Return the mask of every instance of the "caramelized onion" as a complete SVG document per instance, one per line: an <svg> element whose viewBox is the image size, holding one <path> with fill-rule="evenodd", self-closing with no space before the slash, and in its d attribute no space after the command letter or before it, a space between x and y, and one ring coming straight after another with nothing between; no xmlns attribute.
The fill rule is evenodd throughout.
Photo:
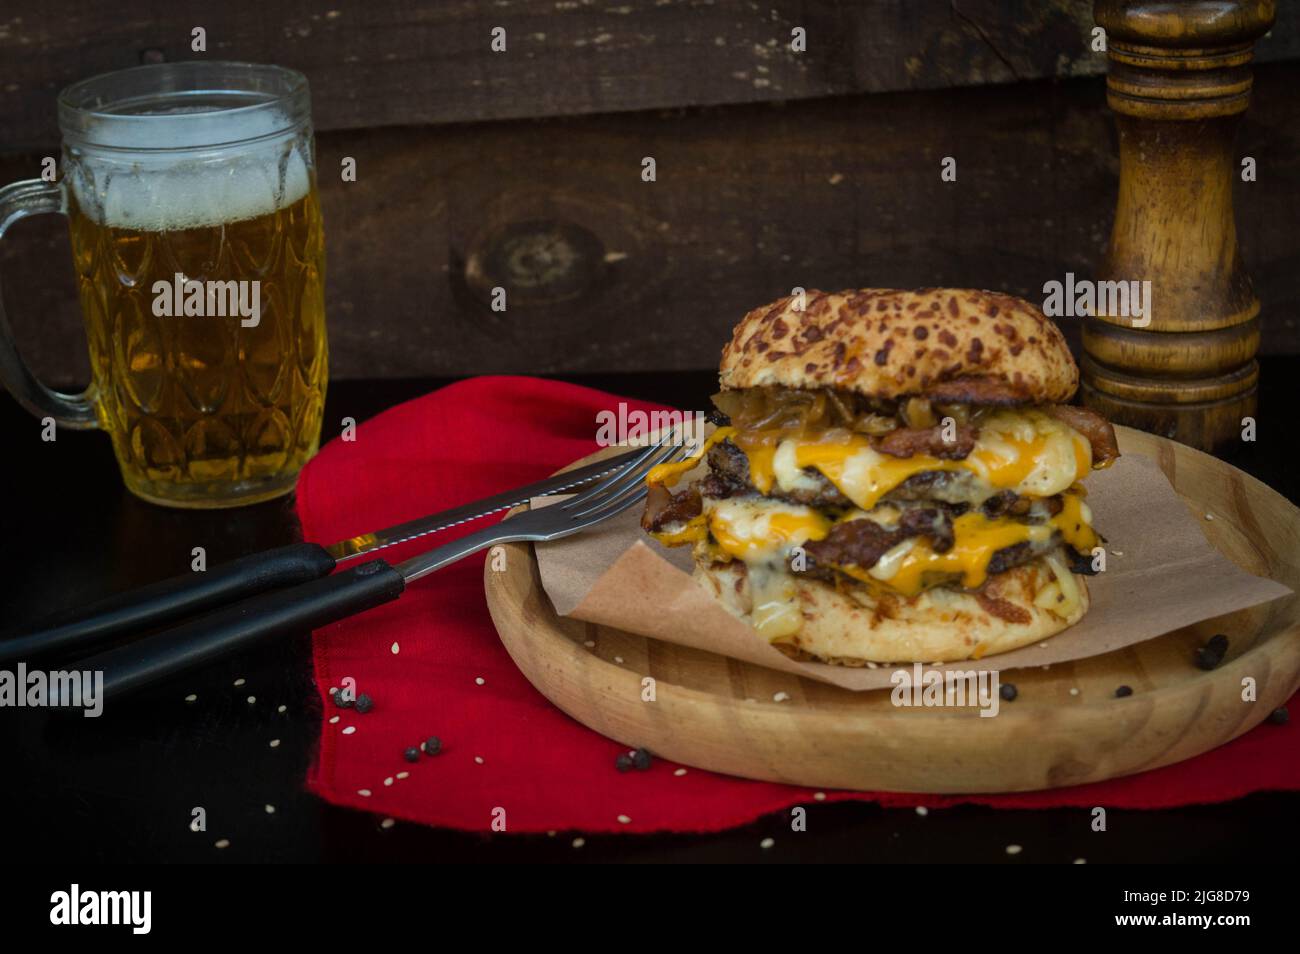
<svg viewBox="0 0 1300 954"><path fill-rule="evenodd" d="M854 393L829 389L797 390L774 387L761 387L721 392L713 397L713 404L738 428L746 431L765 430L783 431L791 435L840 428L875 436L886 434L898 427L899 422L894 408L882 402L874 403Z"/></svg>

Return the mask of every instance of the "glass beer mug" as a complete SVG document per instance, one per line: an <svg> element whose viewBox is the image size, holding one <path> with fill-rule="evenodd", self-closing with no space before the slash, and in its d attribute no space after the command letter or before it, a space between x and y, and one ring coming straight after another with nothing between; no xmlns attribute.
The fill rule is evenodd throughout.
<svg viewBox="0 0 1300 954"><path fill-rule="evenodd" d="M317 451L327 376L327 351L323 296L324 244L316 183L308 85L302 74L274 66L204 61L146 66L91 78L64 89L58 103L63 145L60 181L27 180L0 190L0 237L13 221L42 212L62 212L68 217L77 286L89 345L92 383L82 395L59 394L38 382L20 358L0 305L0 379L25 407L68 428L101 428L110 434L124 480L131 492L154 503L180 507L227 507L269 499L292 490L301 466Z"/></svg>

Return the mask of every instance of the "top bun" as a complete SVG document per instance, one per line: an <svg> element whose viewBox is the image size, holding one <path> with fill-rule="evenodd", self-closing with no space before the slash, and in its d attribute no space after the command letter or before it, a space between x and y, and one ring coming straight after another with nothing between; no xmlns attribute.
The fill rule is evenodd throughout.
<svg viewBox="0 0 1300 954"><path fill-rule="evenodd" d="M1019 298L984 290L934 288L917 290L867 289L830 293L808 290L804 310L796 310L793 295L752 311L741 320L721 355L720 379L723 390L767 386L801 389L835 388L889 400L918 394L942 402L994 404L1057 403L1068 401L1078 386L1078 371L1061 331L1038 308Z"/></svg>

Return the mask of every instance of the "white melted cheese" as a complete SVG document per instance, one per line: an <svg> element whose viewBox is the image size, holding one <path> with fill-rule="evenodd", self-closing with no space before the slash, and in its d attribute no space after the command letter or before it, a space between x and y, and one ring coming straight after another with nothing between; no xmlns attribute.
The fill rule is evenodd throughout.
<svg viewBox="0 0 1300 954"><path fill-rule="evenodd" d="M827 519L811 507L758 498L706 499L704 509L709 528L720 545L727 553L748 563L783 562L793 548L810 540L823 538L831 525Z"/></svg>
<svg viewBox="0 0 1300 954"><path fill-rule="evenodd" d="M1091 469L1091 447L1084 437L1048 414L1032 410L996 411L982 419L974 449L962 460L937 459L924 454L902 459L878 452L863 438L845 433L838 441L807 442L792 438L781 441L772 457L770 475L783 492L818 489L818 482L809 474L809 468L819 471L860 508L871 510L878 500L912 475L938 469L964 474L964 483L948 492L966 495L974 506L1001 490L1011 490L1024 496L1045 497L1062 492Z"/></svg>
<svg viewBox="0 0 1300 954"><path fill-rule="evenodd" d="M914 537L903 541L886 551L868 571L871 576L882 581L889 581L897 574L903 562L916 546L919 538Z"/></svg>

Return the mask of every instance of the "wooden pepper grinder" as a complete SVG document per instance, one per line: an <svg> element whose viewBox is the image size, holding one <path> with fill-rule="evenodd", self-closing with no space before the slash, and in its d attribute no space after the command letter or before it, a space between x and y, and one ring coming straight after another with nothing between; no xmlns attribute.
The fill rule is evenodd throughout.
<svg viewBox="0 0 1300 954"><path fill-rule="evenodd" d="M1275 16L1274 0L1196 0L1175 4L1160 0L1096 0L1095 20L1105 29L1109 62L1108 103L1117 115L1120 162L1119 194L1110 246L1096 277L1097 281L1150 281L1149 319L1100 314L1083 319L1082 401L1113 420L1208 450L1240 437L1243 417L1254 415L1258 377L1259 305L1237 251L1232 188L1242 168L1234 152L1235 130L1250 100L1253 41L1267 31Z"/></svg>

